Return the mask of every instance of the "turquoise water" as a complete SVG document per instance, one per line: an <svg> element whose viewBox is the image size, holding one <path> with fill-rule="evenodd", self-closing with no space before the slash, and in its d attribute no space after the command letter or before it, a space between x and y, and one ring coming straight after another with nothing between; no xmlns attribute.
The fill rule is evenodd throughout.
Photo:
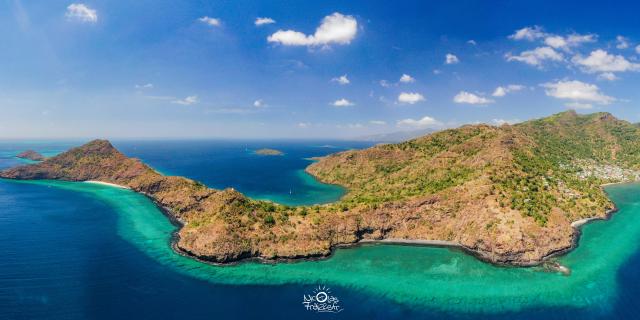
<svg viewBox="0 0 640 320"><path fill-rule="evenodd" d="M28 250L32 247L43 251L64 252L70 247L80 246L79 252L53 264L78 270L57 280L59 288L43 285L39 274L27 288L43 286L45 292L80 287L78 309L99 313L106 305L119 305L117 299L132 299L156 306L158 299L179 299L171 302L176 306L190 303L179 300L190 298L192 311L185 316L219 315L260 316L266 318L325 316L311 313L301 308L302 295L320 284L328 286L340 297L345 311L333 317L403 318L448 317L452 318L481 317L518 319L609 318L637 318L637 306L640 302L640 277L636 271L640 266L639 244L640 236L640 184L610 186L606 189L620 210L608 221L596 221L584 226L579 248L557 260L573 270L569 276L544 271L538 268L507 268L488 265L455 249L380 245L337 250L334 256L326 260L270 265L251 263L221 267L204 264L176 254L169 248L169 238L175 229L148 199L130 191L90 184L45 181L31 182L0 182L0 213L0 227L2 252L10 252L8 270L0 269L0 309L23 311L20 307L25 298L5 288L23 288L14 281L34 275L19 268L51 262L52 254L36 255ZM103 246L108 252L126 251L123 261L138 261L131 267L106 277L108 283L127 283L138 277L143 278L142 293L108 287L99 280L80 277L88 272L82 265L109 270L121 270L108 258L104 259L99 252ZM50 215L55 212L50 222L71 224L70 233L85 228L96 228L96 215L102 211L101 219L112 219L110 223L101 223L101 232L87 232L80 240L70 236L62 242L45 242L38 239L51 236L51 225L20 220ZM99 304L82 293L93 292L92 287L101 288L99 296L113 303ZM259 312L253 314L236 306L249 297ZM215 299L210 308L201 299ZM163 275L161 280L145 273ZM26 226L28 233L15 233ZM23 237L22 241L11 243L12 239ZM86 242L86 247L78 244L74 240ZM113 290L120 298L109 295ZM71 211L66 206L79 206ZM95 210L89 210L91 206L100 206ZM28 310L39 310L32 305Z"/></svg>

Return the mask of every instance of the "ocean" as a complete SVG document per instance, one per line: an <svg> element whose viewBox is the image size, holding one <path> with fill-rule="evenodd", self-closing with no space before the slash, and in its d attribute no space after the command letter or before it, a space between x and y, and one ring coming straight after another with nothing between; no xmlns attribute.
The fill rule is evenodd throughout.
<svg viewBox="0 0 640 320"><path fill-rule="evenodd" d="M640 292L640 184L610 185L606 190L619 209L609 221L595 221L584 226L578 248L557 260L573 271L569 276L545 271L541 268L519 268L499 267L484 263L456 249L391 245L370 245L338 250L327 260L274 264L246 263L230 266L212 266L178 255L168 246L174 227L147 198L128 190L93 184L52 181L0 181L0 319L110 319L119 318L158 319L302 318L321 319L439 319L443 318L462 319L491 318L502 319L631 319L639 318ZM114 145L127 155L139 158L162 173L187 176L215 188L232 187L250 196L292 205L323 203L337 200L346 191L338 186L324 185L303 172L309 158L352 148L368 147L369 143L325 141L204 141L115 141ZM2 141L0 145L0 169L29 162L13 157L21 151L31 148L52 156L83 141ZM303 302L319 293L332 297L340 312L316 312ZM266 147L284 151L284 156L258 156L254 151Z"/></svg>

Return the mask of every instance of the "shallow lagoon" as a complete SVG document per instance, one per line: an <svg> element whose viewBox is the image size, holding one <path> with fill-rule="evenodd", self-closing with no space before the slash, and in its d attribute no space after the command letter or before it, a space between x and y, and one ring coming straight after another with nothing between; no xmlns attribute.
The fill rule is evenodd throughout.
<svg viewBox="0 0 640 320"><path fill-rule="evenodd" d="M252 263L221 267L204 264L176 254L170 249L169 240L174 228L148 199L130 191L98 185L47 181L29 182L0 181L1 245L9 254L0 277L0 310L33 312L55 306L56 294L74 293L76 298L64 315L101 315L100 308L110 305L135 314L137 309L122 308L122 300L139 300L144 310L164 300L178 308L193 308L182 315L198 317L217 314L277 318L286 315L310 316L301 306L302 295L320 284L329 286L340 299L345 311L331 316L388 318L436 316L440 317L559 318L634 318L640 300L638 268L640 264L638 245L640 238L640 184L608 186L607 191L621 210L608 221L596 221L584 226L579 248L557 260L572 269L570 277L534 268L508 268L492 266L454 249L384 245L368 245L353 249L340 249L328 260L271 265ZM38 268L49 265L66 270L61 277ZM255 312L237 306L250 298ZM109 274L96 280L93 269ZM140 288L127 288L135 276ZM60 227L67 238L55 241ZM28 287L16 281L31 277ZM146 313L162 317L167 311ZM42 295L23 294L32 290ZM56 285L47 284L53 278Z"/></svg>

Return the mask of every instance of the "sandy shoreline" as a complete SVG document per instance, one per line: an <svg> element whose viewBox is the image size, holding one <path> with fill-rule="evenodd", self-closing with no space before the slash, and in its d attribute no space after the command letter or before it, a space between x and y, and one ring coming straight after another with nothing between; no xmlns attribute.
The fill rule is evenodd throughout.
<svg viewBox="0 0 640 320"><path fill-rule="evenodd" d="M91 183L96 184L105 185L118 188L125 189L131 189L131 188L124 186L116 184L105 182L93 180L87 180L89 181L84 181L84 183Z"/></svg>

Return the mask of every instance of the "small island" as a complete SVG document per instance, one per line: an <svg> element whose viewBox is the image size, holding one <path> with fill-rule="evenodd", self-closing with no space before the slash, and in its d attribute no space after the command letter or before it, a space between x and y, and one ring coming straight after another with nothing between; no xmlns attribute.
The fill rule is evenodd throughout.
<svg viewBox="0 0 640 320"><path fill-rule="evenodd" d="M41 161L45 160L45 157L41 154L33 150L26 150L26 151L19 153L16 157L18 158L30 160L35 161Z"/></svg>
<svg viewBox="0 0 640 320"><path fill-rule="evenodd" d="M267 148L263 148L255 151L254 153L258 155L269 156L281 156L285 154L281 151L274 149Z"/></svg>

